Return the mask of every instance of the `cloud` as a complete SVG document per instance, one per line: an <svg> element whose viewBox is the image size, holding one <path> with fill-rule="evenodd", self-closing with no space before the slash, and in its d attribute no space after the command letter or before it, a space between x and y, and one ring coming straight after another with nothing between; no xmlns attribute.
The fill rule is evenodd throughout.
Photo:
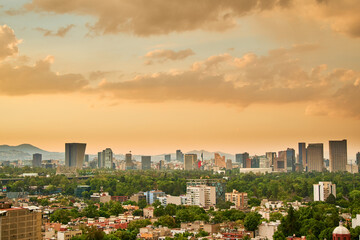
<svg viewBox="0 0 360 240"><path fill-rule="evenodd" d="M18 52L18 48L17 46L20 42L16 37L14 32L9 26L5 25L0 26L0 61L10 56L13 56L17 54Z"/></svg>
<svg viewBox="0 0 360 240"><path fill-rule="evenodd" d="M45 37L48 36L54 36L61 37L65 37L65 36L75 25L73 24L71 24L65 27L61 27L56 31L58 32L54 32L50 30L38 27L38 28L35 29L41 32L42 32Z"/></svg>
<svg viewBox="0 0 360 240"><path fill-rule="evenodd" d="M7 63L1 64L0 67L0 95L16 96L34 94L48 94L67 93L79 91L83 89L88 85L88 81L80 74L64 74L62 75L51 71L51 65L54 60L54 58L50 56L42 60L38 61L34 66L13 66Z"/></svg>
<svg viewBox="0 0 360 240"><path fill-rule="evenodd" d="M154 50L147 53L144 57L144 58L148 60L144 63L147 65L150 65L155 61L162 63L169 60L173 61L180 60L184 59L190 56L195 54L191 49L187 49L178 51L177 52L172 50L163 50L157 49L159 50Z"/></svg>
<svg viewBox="0 0 360 240"><path fill-rule="evenodd" d="M29 11L44 12L63 14L91 15L97 17L97 23L88 26L94 34L113 34L121 32L131 33L140 36L145 36L183 32L201 29L202 30L217 31L221 32L236 26L236 21L239 17L256 12L268 10L275 8L285 8L290 6L291 0L228 0L224 1L212 0L179 0L167 1L157 0L153 1L141 0L122 0L124 1L112 0L103 1L95 0L63 0L60 5L52 1L44 0L32 0L31 4L30 2L23 7Z"/></svg>
<svg viewBox="0 0 360 240"><path fill-rule="evenodd" d="M276 49L271 51L265 56L259 56L253 53L245 54L241 57L236 57L226 54L211 56L203 61L194 63L189 70L173 72L166 72L147 75L140 75L130 80L119 82L112 82L104 81L97 87L96 91L111 99L124 100L131 100L137 102L191 101L231 105L241 109L257 103L264 104L304 103L308 105L306 112L314 115L322 114L353 117L360 118L360 73L350 69L337 69L329 70L325 64L315 66L309 70L302 67L300 62L293 54L303 51L315 51L316 47L307 44L294 46L288 49ZM324 113L321 109L326 109ZM352 100L356 103L351 104Z"/></svg>

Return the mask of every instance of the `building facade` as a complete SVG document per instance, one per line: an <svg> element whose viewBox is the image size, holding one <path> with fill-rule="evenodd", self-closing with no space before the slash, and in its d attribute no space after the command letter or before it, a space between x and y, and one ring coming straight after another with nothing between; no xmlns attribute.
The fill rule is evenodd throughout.
<svg viewBox="0 0 360 240"><path fill-rule="evenodd" d="M238 164L239 164L241 168L252 167L250 166L246 166L246 160L249 159L249 153L245 152L244 153L240 153L235 155L235 159Z"/></svg>
<svg viewBox="0 0 360 240"><path fill-rule="evenodd" d="M197 154L185 154L184 159L184 170L193 170L197 169Z"/></svg>
<svg viewBox="0 0 360 240"><path fill-rule="evenodd" d="M176 160L182 162L184 161L184 155L181 150L176 150Z"/></svg>
<svg viewBox="0 0 360 240"><path fill-rule="evenodd" d="M305 172L306 170L307 172L307 168L306 151L306 143L302 142L298 143L299 152L298 163L301 164Z"/></svg>
<svg viewBox="0 0 360 240"><path fill-rule="evenodd" d="M318 172L322 172L324 169L324 157L323 144L321 143L317 143L315 144L309 144L307 148L306 147L307 171L309 172L314 171Z"/></svg>
<svg viewBox="0 0 360 240"><path fill-rule="evenodd" d="M151 156L141 156L141 164L142 170L146 170L151 169Z"/></svg>
<svg viewBox="0 0 360 240"><path fill-rule="evenodd" d="M42 167L42 154L36 153L34 154L33 155L32 166L35 167Z"/></svg>
<svg viewBox="0 0 360 240"><path fill-rule="evenodd" d="M319 182L319 184L315 184L313 185L313 189L314 201L326 201L326 200L330 195L331 193L335 198L336 196L336 185L331 182Z"/></svg>
<svg viewBox="0 0 360 240"><path fill-rule="evenodd" d="M86 144L84 143L66 143L65 146L65 166L67 167L81 169L83 166L84 159L85 155Z"/></svg>
<svg viewBox="0 0 360 240"><path fill-rule="evenodd" d="M345 171L346 171L347 159L347 140L344 140L340 141L329 141L329 158L330 156L329 168L330 172Z"/></svg>
<svg viewBox="0 0 360 240"><path fill-rule="evenodd" d="M216 188L212 186L200 185L196 186L189 186L187 187L186 196L186 204L189 205L194 205L202 207L206 207L215 206L216 202Z"/></svg>
<svg viewBox="0 0 360 240"><path fill-rule="evenodd" d="M9 208L5 209L0 209L0 240L37 240L42 239L41 229L42 223L42 217L41 212L34 211L24 208Z"/></svg>
<svg viewBox="0 0 360 240"><path fill-rule="evenodd" d="M225 193L225 201L228 201L234 203L234 204L237 209L242 209L240 210L247 209L248 205L248 200L247 193L243 192L239 192L234 189L231 193Z"/></svg>

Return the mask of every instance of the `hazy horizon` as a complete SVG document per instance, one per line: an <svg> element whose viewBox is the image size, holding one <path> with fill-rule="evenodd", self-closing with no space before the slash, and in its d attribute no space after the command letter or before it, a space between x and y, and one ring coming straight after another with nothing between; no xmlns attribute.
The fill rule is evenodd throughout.
<svg viewBox="0 0 360 240"><path fill-rule="evenodd" d="M118 153L160 154L181 149L185 152L197 149L234 153L246 151L253 154L284 150L289 147L298 150L297 142L324 143L324 156L328 157L328 141L348 139L348 158L353 160L360 149L360 36L359 1L316 0L230 1L182 0L149 2L142 0L103 1L63 0L60 5L56 1L40 0L4 0L0 8L2 21L0 28L0 143L12 145L27 143L53 151L64 151L64 142L87 142L87 152L95 153L107 147Z"/></svg>

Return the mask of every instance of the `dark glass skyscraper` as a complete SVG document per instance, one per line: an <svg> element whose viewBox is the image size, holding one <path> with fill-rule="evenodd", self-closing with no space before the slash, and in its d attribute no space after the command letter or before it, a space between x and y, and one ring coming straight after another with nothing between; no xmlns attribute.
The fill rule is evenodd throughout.
<svg viewBox="0 0 360 240"><path fill-rule="evenodd" d="M239 167L245 168L249 168L252 166L247 166L246 161L248 158L249 160L249 153L245 152L244 153L240 153L235 155L235 158L236 162L241 166Z"/></svg>

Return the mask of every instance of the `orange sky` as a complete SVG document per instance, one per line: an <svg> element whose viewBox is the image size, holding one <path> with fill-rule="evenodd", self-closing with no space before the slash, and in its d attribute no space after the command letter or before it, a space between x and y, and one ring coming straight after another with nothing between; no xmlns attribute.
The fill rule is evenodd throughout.
<svg viewBox="0 0 360 240"><path fill-rule="evenodd" d="M196 149L234 153L247 151L251 154L261 154L267 151L277 151L292 147L296 149L299 141L324 143L326 156L328 140L348 138L349 158L354 160L356 151L360 151L360 16L360 2L356 0L339 1L335 0L264 0L248 1L236 0L224 1L198 0L167 1L63 0L61 5L54 0L4 0L0 9L0 93L0 143L13 145L29 143L50 151L64 151L64 142L87 142L89 154L111 146L115 153L156 154L172 152L179 148L188 151Z"/></svg>

